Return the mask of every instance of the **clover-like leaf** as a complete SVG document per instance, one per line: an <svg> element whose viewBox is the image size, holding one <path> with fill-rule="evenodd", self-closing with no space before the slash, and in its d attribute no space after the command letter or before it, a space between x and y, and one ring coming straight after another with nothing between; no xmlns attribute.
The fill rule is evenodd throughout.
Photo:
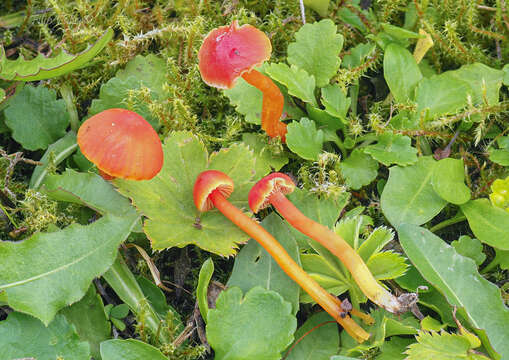
<svg viewBox="0 0 509 360"><path fill-rule="evenodd" d="M509 343L506 341L509 335L509 311L501 299L500 290L496 285L488 281L478 273L476 265L472 259L459 255L455 249L426 229L410 224L403 224L398 230L399 240L407 256L427 281L444 294L450 304L456 306L466 314L468 320L475 329L479 329L484 331L492 347L503 359L509 356Z"/></svg>
<svg viewBox="0 0 509 360"><path fill-rule="evenodd" d="M324 132L320 129L317 130L315 122L306 118L302 118L300 122L293 121L292 123L288 124L286 139L287 144L290 150L300 156L301 158L309 160L317 160L318 156L321 151L324 140Z"/></svg>
<svg viewBox="0 0 509 360"><path fill-rule="evenodd" d="M236 257L232 273L228 281L227 286L238 286L245 293L256 286L260 286L266 289L275 291L292 304L292 311L295 315L299 308L299 286L281 268L263 247L252 238L241 250ZM273 235L295 261L300 265L299 252L295 237L290 226L274 213L273 213L263 219L261 224L267 231Z"/></svg>
<svg viewBox="0 0 509 360"><path fill-rule="evenodd" d="M271 78L287 87L289 94L295 96L305 102L312 104L313 106L317 106L316 100L314 95L315 81L313 75L309 75L305 70L299 68L294 65L290 67L283 63L274 63L266 66L266 72Z"/></svg>
<svg viewBox="0 0 509 360"><path fill-rule="evenodd" d="M95 43L77 55L73 55L63 51L59 52L55 57L46 57L41 54L31 60L25 60L22 55L15 60L7 60L3 47L0 48L0 78L7 80L26 81L34 81L46 79L63 75L76 69L84 67L101 51L112 38L114 33L112 29L108 29Z"/></svg>
<svg viewBox="0 0 509 360"><path fill-rule="evenodd" d="M471 195L470 190L464 183L464 169L463 160L459 159L445 158L436 163L431 181L435 192L445 200L451 203L459 205L466 203L470 198Z"/></svg>
<svg viewBox="0 0 509 360"><path fill-rule="evenodd" d="M475 261L477 265L482 264L486 258L486 256L483 252L483 246L479 240L465 235L461 235L459 239L452 242L451 244L459 254L463 256L468 257Z"/></svg>
<svg viewBox="0 0 509 360"><path fill-rule="evenodd" d="M21 359L36 359L40 360L63 359L90 360L90 354L89 343L81 341L73 325L67 322L66 318L62 315L57 315L54 319L47 327L39 320L31 316L17 312L11 312L5 321L0 321L0 357L2 360Z"/></svg>
<svg viewBox="0 0 509 360"><path fill-rule="evenodd" d="M208 169L222 170L234 180L235 189L229 201L240 207L246 206L247 194L252 184L251 179L254 174L255 162L252 152L245 145L233 145L228 149L224 149L209 156L203 143L195 136L188 132L175 132L168 136L163 147L165 161L161 172L152 179L145 181L115 180L115 184L121 193L131 198L135 206L148 218L145 222L144 229L151 242L153 249L160 250L174 246L183 247L192 243L205 250L225 256L234 255L238 244L248 240L248 236L232 223L218 211L214 210L201 214L197 210L193 201L193 187L198 174Z"/></svg>
<svg viewBox="0 0 509 360"><path fill-rule="evenodd" d="M154 360L167 360L167 357L162 354L159 349L144 342L133 339L111 339L113 340L108 340L101 343L100 348L101 355L103 360L137 360L141 359Z"/></svg>
<svg viewBox="0 0 509 360"><path fill-rule="evenodd" d="M341 174L345 177L346 185L353 189L359 189L364 186L370 184L376 177L378 173L378 162L374 160L371 156L367 155L360 149L355 149L348 158L347 158L340 163Z"/></svg>
<svg viewBox="0 0 509 360"><path fill-rule="evenodd" d="M468 360L490 360L487 356L480 354L470 352L471 346L468 339L460 335L452 334L443 331L439 333L435 332L420 331L417 337L417 343L409 345L408 349L405 353L409 356L405 359L412 360L423 360L444 359L459 360L463 359Z"/></svg>
<svg viewBox="0 0 509 360"><path fill-rule="evenodd" d="M138 216L125 216L121 218L110 215L106 215L92 224L85 226L74 224L63 230L50 233L37 233L21 242L0 241L0 257L4 260L0 261L0 291L5 289L10 307L16 310L30 314L40 319L47 325L54 317L58 310L79 300L86 293L92 279L102 274L111 266L117 255L117 247L127 237L138 220Z"/></svg>
<svg viewBox="0 0 509 360"><path fill-rule="evenodd" d="M258 287L252 288L243 298L241 289L237 287L232 287L220 294L216 302L216 309L209 309L206 330L209 343L215 352L215 359L220 360L259 359L276 360L281 358L281 352L292 342L297 323L296 318L291 314L292 308L290 303L286 302L278 293Z"/></svg>
<svg viewBox="0 0 509 360"><path fill-rule="evenodd" d="M381 208L383 213L394 227L398 227L400 224L407 223L419 225L425 223L430 220L444 208L447 202L440 197L434 190L431 184L431 179L436 161L430 157L421 157L414 165L405 167L394 166L390 168L389 178L385 186L381 196Z"/></svg>
<svg viewBox="0 0 509 360"><path fill-rule="evenodd" d="M364 152L372 156L376 160L387 166L394 164L404 166L414 164L417 160L417 149L411 146L411 139L404 135L387 132L378 137L376 144L365 147Z"/></svg>
<svg viewBox="0 0 509 360"><path fill-rule="evenodd" d="M17 96L12 99L5 111L5 123L13 132L12 137L26 149L31 150L46 149L49 145L65 135L70 120L66 109L65 102L61 99L57 100L55 91L42 86L34 87L27 84Z"/></svg>
<svg viewBox="0 0 509 360"><path fill-rule="evenodd" d="M492 206L488 199L478 199L476 200L472 200L462 205L461 206L461 210L465 215L474 234L480 241L496 248L503 250L509 250L509 212L499 208Z"/></svg>
<svg viewBox="0 0 509 360"><path fill-rule="evenodd" d="M304 70L315 78L318 87L322 87L328 84L331 77L335 74L339 67L341 62L339 54L343 46L344 39L342 35L337 33L337 28L331 19L325 19L318 22L303 25L295 35L297 42L290 43L288 47L288 63Z"/></svg>

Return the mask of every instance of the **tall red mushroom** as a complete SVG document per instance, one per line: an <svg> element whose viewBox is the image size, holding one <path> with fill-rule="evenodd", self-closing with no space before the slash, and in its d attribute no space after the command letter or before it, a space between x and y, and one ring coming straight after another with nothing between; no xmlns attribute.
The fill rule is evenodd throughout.
<svg viewBox="0 0 509 360"><path fill-rule="evenodd" d="M317 241L342 261L349 271L361 290L370 300L389 311L398 314L406 311L406 307L394 296L379 284L373 276L367 266L359 255L345 240L325 226L308 218L303 214L284 196L294 191L295 185L290 177L281 173L273 173L266 176L254 185L249 194L249 203L251 210L255 213L272 204L283 217L295 228L307 236Z"/></svg>
<svg viewBox="0 0 509 360"><path fill-rule="evenodd" d="M333 296L324 289L313 279L294 261L276 239L261 226L229 202L227 199L232 192L234 187L232 179L222 172L215 170L208 170L199 174L195 182L193 193L194 202L199 212L205 212L215 207L226 217L259 243L274 259L286 274L296 282L353 337L360 342L368 339L370 335L365 331L342 309L340 300ZM366 321L372 320L370 317L357 311L351 311L355 315L359 314L362 319Z"/></svg>
<svg viewBox="0 0 509 360"><path fill-rule="evenodd" d="M163 154L162 145L158 135L149 123L142 117L136 113L125 109L108 109L89 118L81 125L77 135L77 141L81 151L86 158L96 165L103 177L111 179L116 177L135 180L145 180L153 178L161 169L163 164Z"/></svg>
<svg viewBox="0 0 509 360"><path fill-rule="evenodd" d="M240 76L250 84L263 92L261 123L262 128L271 137L280 137L285 142L286 124L280 121L283 110L284 99L279 89L270 78L253 69L270 58L272 49L270 41L263 32L248 24L239 27L236 20L229 26L222 26L211 31L206 37L199 51L199 66L201 75L204 82L213 87L225 89L232 88L236 79Z"/></svg>

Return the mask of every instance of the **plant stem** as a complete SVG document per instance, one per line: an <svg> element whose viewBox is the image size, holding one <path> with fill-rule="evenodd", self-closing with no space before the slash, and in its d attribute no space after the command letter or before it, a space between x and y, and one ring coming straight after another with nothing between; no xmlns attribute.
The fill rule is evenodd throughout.
<svg viewBox="0 0 509 360"><path fill-rule="evenodd" d="M111 267L103 276L110 286L124 303L126 303L137 317L142 318L145 324L155 337L158 333L157 340L162 344L170 343L171 339L167 335L166 331L161 331L162 321L147 300L134 276L119 254Z"/></svg>
<svg viewBox="0 0 509 360"><path fill-rule="evenodd" d="M464 215L460 215L449 219L445 220L441 222L429 229L429 231L434 232L435 232L442 229L446 227L463 221L466 220L466 216Z"/></svg>
<svg viewBox="0 0 509 360"><path fill-rule="evenodd" d="M74 98L71 87L67 84L63 84L60 88L60 92L64 101L66 105L67 110L69 114L71 130L77 132L80 126L79 119L76 107L74 103Z"/></svg>

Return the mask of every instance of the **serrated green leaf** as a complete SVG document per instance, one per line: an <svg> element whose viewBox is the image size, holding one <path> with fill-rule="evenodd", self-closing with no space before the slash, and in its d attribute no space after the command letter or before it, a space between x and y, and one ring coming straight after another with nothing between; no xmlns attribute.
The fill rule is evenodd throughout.
<svg viewBox="0 0 509 360"><path fill-rule="evenodd" d="M73 131L69 131L66 135L50 145L48 147L42 158L39 160L42 164L35 167L30 180L30 188L38 189L48 172L48 167L52 164L56 166L59 164L74 152L75 152L78 147L77 142L76 135Z"/></svg>
<svg viewBox="0 0 509 360"><path fill-rule="evenodd" d="M364 152L372 156L376 160L387 166L394 164L404 166L414 164L417 160L417 150L411 146L411 139L404 135L387 132L380 135L377 139L377 143L373 145L369 145L364 148Z"/></svg>
<svg viewBox="0 0 509 360"><path fill-rule="evenodd" d="M27 359L47 360L64 359L89 360L90 356L89 344L85 342L81 342L74 327L68 323L65 317L59 314L54 319L47 327L40 321L28 315L17 312L11 312L5 321L0 321L0 360Z"/></svg>
<svg viewBox="0 0 509 360"><path fill-rule="evenodd" d="M265 70L270 77L276 81L284 85L288 89L288 93L300 99L305 102L309 103L316 107L317 105L314 94L315 84L315 80L313 76L308 74L305 70L299 68L294 65L290 67L283 63L274 63L268 65Z"/></svg>
<svg viewBox="0 0 509 360"><path fill-rule="evenodd" d="M378 162L374 160L371 156L367 155L360 149L355 149L347 159L343 160L340 164L341 173L345 178L347 186L356 190L361 188L366 185L370 184L377 176L378 172Z"/></svg>
<svg viewBox="0 0 509 360"><path fill-rule="evenodd" d="M476 200L472 200L462 205L461 206L461 210L465 215L474 234L480 241L496 248L503 250L509 250L509 213L502 209L494 207L487 199L478 199Z"/></svg>
<svg viewBox="0 0 509 360"><path fill-rule="evenodd" d="M416 61L410 52L403 47L395 43L391 43L385 48L383 68L384 70L384 77L395 100L400 103L404 103L410 100L414 99L414 90L416 86L422 78L422 75Z"/></svg>
<svg viewBox="0 0 509 360"><path fill-rule="evenodd" d="M163 86L166 81L166 65L164 60L152 54L145 57L138 55L127 64L125 69L117 71L116 76L101 86L99 95L99 99L94 99L89 110L89 115L94 115L107 109L114 108L123 108L136 112L143 117L154 127L158 127L158 119L154 117L148 105L143 101L137 99L133 101L129 100L130 92L144 88L148 88L150 92L150 97L154 100L162 99L164 95Z"/></svg>
<svg viewBox="0 0 509 360"><path fill-rule="evenodd" d="M27 84L23 89L10 103L5 110L5 123L12 131L12 137L26 149L31 150L46 149L49 145L65 135L67 126L69 125L69 116L65 106L65 102L61 99L57 100L55 91L42 86L34 87Z"/></svg>
<svg viewBox="0 0 509 360"><path fill-rule="evenodd" d="M463 159L444 158L436 163L431 181L433 187L436 193L445 200L451 203L458 205L466 203L471 197L470 189L464 184L464 170Z"/></svg>
<svg viewBox="0 0 509 360"><path fill-rule="evenodd" d="M416 338L418 342L410 345L405 353L409 356L405 359L412 360L459 360L463 359L474 360L489 359L486 357L474 354L469 352L470 348L470 344L467 339L459 335L454 334L450 334L444 331L440 333L421 331Z"/></svg>
<svg viewBox="0 0 509 360"><path fill-rule="evenodd" d="M21 56L15 60L10 60L6 59L4 48L0 48L0 77L6 80L27 81L34 81L46 79L63 75L74 70L84 67L101 51L112 38L114 33L112 29L108 29L95 43L77 55L73 55L63 51L59 52L55 57L48 58L40 53L36 58L27 61Z"/></svg>
<svg viewBox="0 0 509 360"><path fill-rule="evenodd" d="M167 357L162 354L158 349L148 344L138 340L132 339L123 340L119 339L114 339L102 342L100 347L101 355L103 360L138 360L142 359L151 360L167 360Z"/></svg>
<svg viewBox="0 0 509 360"><path fill-rule="evenodd" d="M60 175L48 175L41 190L54 200L63 201L85 205L102 214L109 213L118 217L135 214L135 210L130 203L128 199L118 193L112 185L96 174L90 173L80 173L70 169L66 169L64 173Z"/></svg>
<svg viewBox="0 0 509 360"><path fill-rule="evenodd" d="M242 136L242 142L248 146L253 151L256 160L255 165L255 178L261 178L272 171L278 171L290 161L284 152L275 153L270 147L267 142L266 137L263 138L258 135L249 133L244 133Z"/></svg>
<svg viewBox="0 0 509 360"><path fill-rule="evenodd" d="M321 98L326 112L332 116L339 118L342 122L347 123L346 116L351 104L351 98L347 97L346 95L340 86L336 84L324 86L321 90Z"/></svg>
<svg viewBox="0 0 509 360"><path fill-rule="evenodd" d="M429 157L420 157L415 165L404 167L395 166L390 168L389 178L385 186L381 196L381 208L383 213L394 227L398 227L400 224L409 223L418 225L423 224L430 220L440 212L445 206L448 203L436 194L431 184L431 179L436 161Z"/></svg>
<svg viewBox="0 0 509 360"><path fill-rule="evenodd" d="M324 134L322 130L317 130L315 122L306 118L302 118L300 122L292 121L292 123L288 124L287 129L286 141L289 149L304 159L311 160L317 160L318 156L321 151L324 140Z"/></svg>
<svg viewBox="0 0 509 360"><path fill-rule="evenodd" d="M282 298L278 293L258 287L252 288L243 298L241 289L237 287L232 287L220 294L216 302L216 308L209 310L206 330L209 343L215 352L215 359L220 360L255 359L276 360L281 358L281 352L293 341L293 334L296 328L296 318L291 313L292 306Z"/></svg>
<svg viewBox="0 0 509 360"><path fill-rule="evenodd" d="M400 242L406 254L422 275L435 287L445 295L449 303L465 311L469 321L474 328L485 332L493 349L499 354L502 359L509 356L509 344L506 340L509 336L509 311L502 301L499 288L482 277L477 271L477 267L471 259L461 256L450 246L429 231L416 225L404 224L398 230Z"/></svg>
<svg viewBox="0 0 509 360"><path fill-rule="evenodd" d="M474 238L470 238L469 236L464 235L459 237L459 239L452 242L451 244L460 255L471 258L478 265L482 264L486 258L486 256L483 252L483 247L480 241Z"/></svg>
<svg viewBox="0 0 509 360"><path fill-rule="evenodd" d="M444 324L432 317L428 315L421 320L421 328L422 330L431 331L437 331L437 332L445 328L447 326Z"/></svg>
<svg viewBox="0 0 509 360"><path fill-rule="evenodd" d="M373 255L378 252L394 238L394 234L392 230L384 226L382 226L374 229L366 239L366 240L362 242L358 249L358 253L365 262Z"/></svg>
<svg viewBox="0 0 509 360"><path fill-rule="evenodd" d="M315 78L317 87L322 87L328 84L331 77L336 74L341 62L339 54L343 46L344 39L342 35L337 33L337 26L329 19L325 19L318 22L304 24L295 35L296 41L288 45L288 55L287 59L288 63L304 70Z"/></svg>
<svg viewBox="0 0 509 360"><path fill-rule="evenodd" d="M21 242L0 241L0 257L5 260L0 263L0 290L6 290L10 308L30 314L40 319L47 324L53 319L57 311L63 307L79 300L86 292L92 279L102 274L110 267L117 255L117 247L129 234L137 221L137 217L129 216L121 218L107 215L87 227L74 224L63 230L50 233L38 233Z"/></svg>
<svg viewBox="0 0 509 360"><path fill-rule="evenodd" d="M196 290L196 295L199 308L202 317L205 322L207 322L207 315L209 310L208 301L208 287L214 271L214 264L211 258L208 258L202 265L199 274L198 282Z"/></svg>
<svg viewBox="0 0 509 360"><path fill-rule="evenodd" d="M415 342L416 340L399 337L391 337L390 340L384 342L380 348L380 353L375 358L375 360L403 360L407 358L404 352L406 350L407 346Z"/></svg>
<svg viewBox="0 0 509 360"><path fill-rule="evenodd" d="M386 251L377 253L371 256L366 263L369 269L373 275L377 280L382 280L393 279L399 277L405 273L408 266L405 261L405 258L399 254L391 251Z"/></svg>
<svg viewBox="0 0 509 360"><path fill-rule="evenodd" d="M106 317L102 298L96 292L95 286L91 285L83 298L78 302L61 310L61 314L64 315L68 322L74 325L78 334L80 339L89 343L91 355L96 359L101 360L99 346L101 342L110 338L111 332L111 326Z"/></svg>
<svg viewBox="0 0 509 360"><path fill-rule="evenodd" d="M122 194L131 198L135 206L148 218L145 222L144 229L151 242L153 249L161 250L173 246L183 247L190 244L196 245L205 250L225 256L234 255L238 244L248 240L248 236L215 209L199 215L193 201L193 188L197 175L208 168L223 171L234 180L235 189L229 201L241 208L246 206L247 194L252 185L251 179L254 174L255 162L251 151L243 145L233 145L228 149L224 149L209 158L204 145L195 136L188 132L175 132L168 136L163 147L165 161L161 172L151 180L145 181L115 180L114 183ZM199 225L195 225L200 215Z"/></svg>
<svg viewBox="0 0 509 360"><path fill-rule="evenodd" d="M337 327L333 318L325 312L321 312L311 316L295 333L295 341L285 357L286 360L328 360L333 355L337 354L339 347L339 336Z"/></svg>
<svg viewBox="0 0 509 360"><path fill-rule="evenodd" d="M268 290L272 290L278 293L287 301L292 304L292 310L295 315L299 308L299 286L285 273L268 253L255 240L251 239L242 249L236 257L232 273L227 283L227 286L237 286L245 293L256 286L260 286ZM267 231L273 235L295 261L300 265L299 252L294 235L291 231L289 226L278 216L274 212L262 220L261 224Z"/></svg>

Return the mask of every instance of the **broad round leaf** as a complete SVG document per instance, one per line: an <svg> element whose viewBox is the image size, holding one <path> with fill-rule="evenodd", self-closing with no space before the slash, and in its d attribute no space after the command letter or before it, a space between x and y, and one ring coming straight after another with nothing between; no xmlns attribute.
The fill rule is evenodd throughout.
<svg viewBox="0 0 509 360"><path fill-rule="evenodd" d="M436 193L445 200L451 203L459 205L465 203L469 200L471 195L470 190L464 183L464 171L463 160L449 158L445 158L436 163L431 181L431 182Z"/></svg>

